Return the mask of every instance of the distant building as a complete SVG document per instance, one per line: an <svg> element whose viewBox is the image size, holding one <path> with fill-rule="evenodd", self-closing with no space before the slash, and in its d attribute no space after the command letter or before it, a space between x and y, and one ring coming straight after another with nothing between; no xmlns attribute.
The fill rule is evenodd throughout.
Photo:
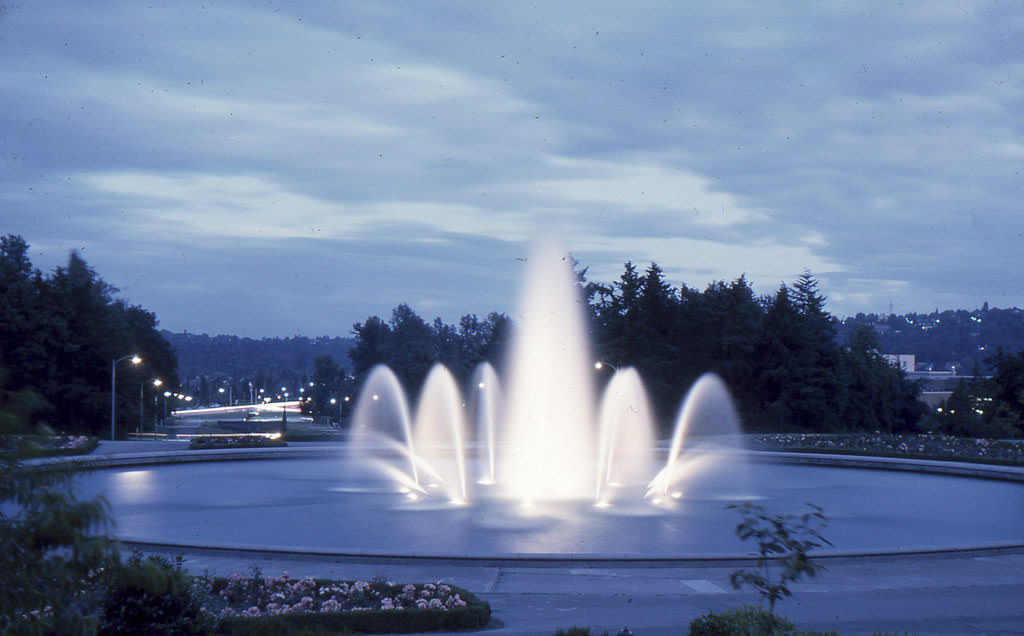
<svg viewBox="0 0 1024 636"><path fill-rule="evenodd" d="M885 359L890 365L899 369L907 373L914 373L916 370L916 354L883 354Z"/></svg>

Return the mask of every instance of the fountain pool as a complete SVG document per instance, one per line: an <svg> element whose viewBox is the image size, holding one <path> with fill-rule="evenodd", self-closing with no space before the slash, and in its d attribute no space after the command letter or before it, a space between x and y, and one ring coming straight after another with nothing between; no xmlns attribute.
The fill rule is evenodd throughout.
<svg viewBox="0 0 1024 636"><path fill-rule="evenodd" d="M439 497L412 501L338 446L325 455L324 448L282 448L302 455L315 450L315 456L249 461L229 461L130 466L86 472L77 485L83 495L103 494L109 499L119 538L147 543L280 550L328 555L567 559L711 559L748 556L753 546L738 542L733 531L739 515L724 508L735 499L711 494L681 498L661 507L642 502L596 510L589 500L548 501L532 507L510 506L506 500L482 498L459 506ZM754 452L747 463L747 482L756 484L756 501L772 512L801 513L807 500L822 506L830 522L824 533L834 545L825 553L858 554L944 550L969 547L1024 546L1019 520L1024 517L1024 484L913 472L771 463L771 457Z"/></svg>
<svg viewBox="0 0 1024 636"><path fill-rule="evenodd" d="M480 366L469 388L461 387L443 366L431 371L414 405L390 368L378 367L366 378L354 412L350 442L336 447L285 448L266 461L196 462L130 466L92 471L78 478L80 493L108 497L121 539L185 546L196 545L370 556L506 558L657 559L735 557L751 551L733 536L738 515L724 508L731 502L756 500L774 513L800 513L806 501L822 506L831 523L825 533L839 552L905 551L1024 544L1018 520L1024 517L1024 488L1019 483L904 472L768 463L764 454L743 452L737 420L728 391L715 375L702 376L687 393L669 439L658 444L641 377L633 368L617 369L598 400L593 356L588 346L576 283L564 250L554 241L542 241L531 257L508 366L501 375L488 365Z"/></svg>

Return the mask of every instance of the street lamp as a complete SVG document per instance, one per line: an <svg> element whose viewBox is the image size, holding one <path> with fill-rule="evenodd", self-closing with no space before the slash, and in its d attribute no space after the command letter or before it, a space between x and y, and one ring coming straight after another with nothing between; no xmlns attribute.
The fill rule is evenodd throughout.
<svg viewBox="0 0 1024 636"><path fill-rule="evenodd" d="M162 393L164 398L163 403L162 415L160 419L161 425L166 425L167 407L167 398L173 395L171 391L166 391Z"/></svg>
<svg viewBox="0 0 1024 636"><path fill-rule="evenodd" d="M344 405L350 401L350 396L345 396L341 401L336 398L331 397L330 402L333 405L337 404L338 408L339 417L338 424L339 428L341 427L343 419L343 413Z"/></svg>
<svg viewBox="0 0 1024 636"><path fill-rule="evenodd" d="M115 438L116 401L116 368L118 363L125 360L131 360L132 364L137 365L143 361L138 355L132 354L114 359L111 364L111 412L110 416L111 438L112 442Z"/></svg>
<svg viewBox="0 0 1024 636"><path fill-rule="evenodd" d="M616 366L606 362L598 361L594 363L594 368L599 371L606 367L606 366L610 368L617 373L618 369Z"/></svg>
<svg viewBox="0 0 1024 636"><path fill-rule="evenodd" d="M141 433L143 426L143 389L146 383L140 383L139 404L139 425L137 433ZM154 387L158 387L162 385L162 380L157 378L150 381ZM154 433L155 431L155 423L154 425Z"/></svg>

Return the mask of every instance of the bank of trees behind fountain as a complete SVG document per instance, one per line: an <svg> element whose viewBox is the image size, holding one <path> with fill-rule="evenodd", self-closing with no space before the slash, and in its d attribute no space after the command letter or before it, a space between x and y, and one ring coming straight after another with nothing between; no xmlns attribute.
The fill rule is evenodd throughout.
<svg viewBox="0 0 1024 636"><path fill-rule="evenodd" d="M1019 435L1020 415L1011 406L983 415L965 407L989 394L1016 395L1013 383L999 388L986 381L955 394L965 405L958 415L930 413L919 399L920 387L883 358L877 332L867 324L848 328L839 336L839 322L826 310L826 301L810 271L768 295L756 295L744 276L730 282L715 281L701 291L684 285L672 287L656 263L642 270L627 262L619 279L609 284L586 282L585 270L578 272L581 296L585 297L595 358L615 367L635 366L641 373L653 403L663 438L670 434L679 404L688 387L704 372L715 371L730 386L746 430L760 432L916 432L927 429L969 435L996 430L1001 437ZM404 303L395 309L389 321L373 316L354 326L355 347L349 352L357 384L376 363L389 364L414 397L431 365L438 360L449 368L465 384L476 364L487 360L500 369L501 356L512 326L506 315L492 314L482 321L473 315L464 316L457 325L425 321ZM1000 352L991 364L1004 370L995 377L1016 378L1013 369L1024 366L1024 357ZM602 382L611 378L608 369L598 376Z"/></svg>
<svg viewBox="0 0 1024 636"><path fill-rule="evenodd" d="M593 317L593 340L599 357L617 366L632 365L641 371L662 423L670 424L681 395L700 374L712 370L721 376L732 390L747 430L833 432L868 430L890 432L915 430L926 414L918 398L919 388L880 356L878 339L868 326L852 331L842 343L836 339L836 320L827 310L816 280L806 271L791 285L782 284L773 295L757 296L744 276L730 282L713 282L702 291L683 285L677 288L665 282L662 270L653 262L644 272L627 262L620 278L612 284L587 284L584 289Z"/></svg>

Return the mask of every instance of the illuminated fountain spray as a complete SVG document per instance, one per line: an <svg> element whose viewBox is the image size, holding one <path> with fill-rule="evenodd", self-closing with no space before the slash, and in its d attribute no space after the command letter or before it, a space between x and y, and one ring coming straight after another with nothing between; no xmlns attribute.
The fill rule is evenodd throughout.
<svg viewBox="0 0 1024 636"><path fill-rule="evenodd" d="M647 495L657 500L666 496L679 497L686 493L674 489L677 485L691 483L696 473L706 472L710 465L719 465L741 447L739 419L730 394L723 381L716 374L706 373L699 378L689 390L683 402L674 430L666 463L649 485Z"/></svg>
<svg viewBox="0 0 1024 636"><path fill-rule="evenodd" d="M484 362L479 365L474 373L471 386L473 399L470 405L470 412L475 414L477 436L478 470L478 484L486 486L494 485L496 480L496 461L497 423L501 416L501 404L502 388L496 372L490 363Z"/></svg>
<svg viewBox="0 0 1024 636"><path fill-rule="evenodd" d="M639 373L634 368L630 367L616 372L604 391L600 407L598 455L594 498L599 506L609 505L622 488L628 484L641 483L650 478L655 460L652 450L655 446L653 414Z"/></svg>
<svg viewBox="0 0 1024 636"><path fill-rule="evenodd" d="M565 251L553 239L540 241L529 258L527 275L520 300L521 314L517 316L518 330L514 335L507 374L507 398L502 425L503 436L497 475L499 489L509 497L528 503L543 499L577 499L590 496L593 492L594 422L593 357L587 343L582 306L571 265Z"/></svg>
<svg viewBox="0 0 1024 636"><path fill-rule="evenodd" d="M373 458L372 465L414 498L438 494L459 505L478 497L506 499L528 505L548 501L590 501L600 508L646 498L658 505L684 495L679 485L691 483L695 476L734 460L739 430L730 395L718 376L706 374L691 388L681 408L667 457L655 440L653 414L640 376L634 368L616 369L599 402L595 399L593 357L586 336L583 304L567 252L555 240L540 241L530 258L507 367L502 382L490 364L480 365L463 395L449 370L436 365L424 383L413 417L410 413L405 392L392 371L384 367L374 368L363 385L353 417L351 454L359 459Z"/></svg>
<svg viewBox="0 0 1024 636"><path fill-rule="evenodd" d="M416 411L415 424L413 428L414 453L419 471L433 480L428 485L442 488L451 502L464 503L468 495L467 489L464 410L459 389L453 376L445 367L437 365L428 374Z"/></svg>

